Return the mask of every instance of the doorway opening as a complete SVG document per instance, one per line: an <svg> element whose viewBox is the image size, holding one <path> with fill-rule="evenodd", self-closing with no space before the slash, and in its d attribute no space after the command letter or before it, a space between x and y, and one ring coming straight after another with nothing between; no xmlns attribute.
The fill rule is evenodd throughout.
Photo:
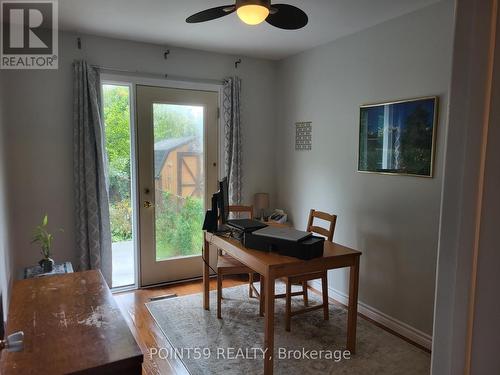
<svg viewBox="0 0 500 375"><path fill-rule="evenodd" d="M199 90L195 88L173 88L142 85L143 81L133 78L122 80L111 75L102 82L102 98L107 158L108 162L109 204L112 244L112 289L119 290L168 282L201 276L202 270L201 250L203 242L202 227L207 200L217 189L219 149L218 112L220 88L215 85L207 90Z"/></svg>

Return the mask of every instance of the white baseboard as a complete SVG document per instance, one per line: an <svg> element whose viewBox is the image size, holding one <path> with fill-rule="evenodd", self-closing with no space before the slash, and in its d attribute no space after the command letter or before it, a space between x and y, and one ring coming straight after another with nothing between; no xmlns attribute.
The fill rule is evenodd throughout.
<svg viewBox="0 0 500 375"><path fill-rule="evenodd" d="M429 335L413 327L390 316L362 302L358 302L358 312L389 329L410 340L424 347L429 350L431 350L432 344L432 337ZM344 293L330 287L328 289L329 297L345 305L348 305L348 296ZM321 283L317 280L310 282L310 286L317 290L321 290Z"/></svg>

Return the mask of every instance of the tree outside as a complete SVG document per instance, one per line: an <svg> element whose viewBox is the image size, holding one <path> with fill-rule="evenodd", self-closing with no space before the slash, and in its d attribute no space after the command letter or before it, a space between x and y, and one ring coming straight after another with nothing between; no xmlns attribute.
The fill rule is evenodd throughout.
<svg viewBox="0 0 500 375"><path fill-rule="evenodd" d="M129 86L103 85L103 107L106 138L106 148L108 156L109 195L111 230L112 238L113 242L118 242L127 241L132 239L132 216L131 193L131 164L130 160L131 146L130 119L129 94Z"/></svg>

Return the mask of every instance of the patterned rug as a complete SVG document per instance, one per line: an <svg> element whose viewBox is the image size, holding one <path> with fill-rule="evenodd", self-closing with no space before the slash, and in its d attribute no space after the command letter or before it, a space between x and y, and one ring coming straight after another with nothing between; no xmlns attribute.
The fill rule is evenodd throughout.
<svg viewBox="0 0 500 375"><path fill-rule="evenodd" d="M174 356L182 360L189 372L194 375L209 374L250 375L263 373L263 364L264 318L260 317L258 300L248 298L248 285L223 289L222 320L216 319L216 292L211 292L211 311L205 311L202 307L202 294L191 295L146 303L150 312L174 349L164 348L150 348L150 355L166 360ZM357 338L357 354L350 356L344 351L346 336L346 310L336 305L330 305L330 321L323 321L322 309L292 318L291 332L286 332L284 325L284 300L279 298L276 302L275 329L275 374L297 375L322 374L390 375L397 374L413 375L430 373L430 354L410 344L363 319L358 317ZM309 292L310 304L320 303L319 295ZM300 297L294 297L295 309L302 301ZM278 293L284 286L278 285Z"/></svg>

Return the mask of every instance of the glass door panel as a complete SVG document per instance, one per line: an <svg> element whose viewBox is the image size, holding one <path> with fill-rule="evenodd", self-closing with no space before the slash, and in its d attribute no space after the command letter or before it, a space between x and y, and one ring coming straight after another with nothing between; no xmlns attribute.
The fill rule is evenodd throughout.
<svg viewBox="0 0 500 375"><path fill-rule="evenodd" d="M132 185L132 141L130 103L130 86L115 84L102 84L103 109L108 165L109 191L109 207L112 242L112 288L135 285L135 264Z"/></svg>
<svg viewBox="0 0 500 375"><path fill-rule="evenodd" d="M199 255L202 244L202 226L204 217L205 175L203 166L205 162L203 124L204 107L159 103L153 103L154 150L155 214L156 261L160 261L178 257Z"/></svg>

